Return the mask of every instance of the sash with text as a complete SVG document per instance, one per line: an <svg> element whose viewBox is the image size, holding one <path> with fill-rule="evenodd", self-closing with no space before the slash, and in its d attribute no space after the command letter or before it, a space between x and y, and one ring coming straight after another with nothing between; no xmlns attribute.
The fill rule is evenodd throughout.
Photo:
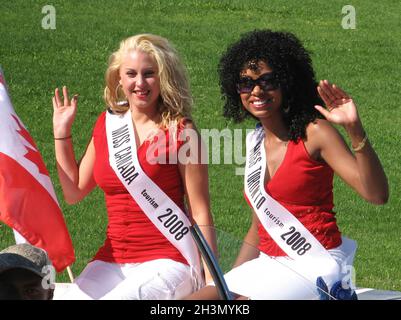
<svg viewBox="0 0 401 320"><path fill-rule="evenodd" d="M195 287L198 288L202 285L202 278L200 268L200 257L195 243L191 235L189 227L192 225L185 213L169 198L167 194L150 179L142 169L137 156L137 152L135 134L130 109L123 115L116 115L106 111L106 130L110 164L117 176L140 207L151 221L158 229L180 252L185 258L191 267L191 273L194 273Z"/></svg>
<svg viewBox="0 0 401 320"><path fill-rule="evenodd" d="M246 160L244 184L245 188L245 192L250 202L262 225L279 247L291 258L295 260L307 262L311 267L315 266L320 269L329 268L325 270L338 270L339 265L330 254L312 234L306 229L304 225L285 208L265 191L264 182L266 167L266 154L264 144L264 132L263 127L259 126L256 129L247 135L246 144Z"/></svg>

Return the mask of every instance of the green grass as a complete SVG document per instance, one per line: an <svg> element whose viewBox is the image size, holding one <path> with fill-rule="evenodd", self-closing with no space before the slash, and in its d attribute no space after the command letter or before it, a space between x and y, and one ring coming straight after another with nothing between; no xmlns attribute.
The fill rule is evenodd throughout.
<svg viewBox="0 0 401 320"><path fill-rule="evenodd" d="M389 203L379 207L365 203L339 179L335 180L335 202L338 222L344 234L358 241L359 247L355 263L358 286L397 290L401 290L401 214L401 198L400 129L401 123L399 70L401 58L401 5L399 1L372 2L357 0L351 2L356 9L357 29L344 31L341 26L343 1L248 1L244 0L228 1L105 1L51 1L57 11L57 30L45 30L41 28L43 1L0 1L0 63L3 68L15 109L35 140L44 158L56 189L76 250L77 261L72 268L77 276L103 242L107 220L102 192L97 190L76 206L67 206L63 200L55 168L52 132L52 91L57 86L68 85L71 91L80 93L79 108L73 130L75 150L78 157L82 154L97 116L105 107L102 99L103 79L108 57L118 46L120 40L134 34L146 32L158 34L170 39L180 53L188 68L195 103L194 118L199 128L252 128L251 120L238 126L227 122L221 116L222 104L219 94L216 68L220 55L228 44L236 40L241 33L257 28L269 28L294 32L312 52L315 70L318 78L327 78L337 83L352 94L359 107L359 111L367 132L381 159L389 180L391 191ZM242 177L235 175L235 165L211 165L209 170L212 208L216 226L241 238L247 230L250 220L250 211L242 197ZM8 227L0 223L0 248L13 244L12 235ZM58 281L67 281L67 274L58 275Z"/></svg>

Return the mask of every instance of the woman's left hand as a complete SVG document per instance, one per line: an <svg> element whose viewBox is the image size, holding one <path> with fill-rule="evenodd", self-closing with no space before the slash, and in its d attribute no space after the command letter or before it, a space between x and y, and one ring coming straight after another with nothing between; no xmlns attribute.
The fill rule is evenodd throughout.
<svg viewBox="0 0 401 320"><path fill-rule="evenodd" d="M326 108L316 105L315 108L330 122L336 124L343 125L344 127L351 126L359 122L359 117L356 106L353 101L351 97L345 92L334 84L330 84L327 80L321 80L317 88L318 92L325 104Z"/></svg>

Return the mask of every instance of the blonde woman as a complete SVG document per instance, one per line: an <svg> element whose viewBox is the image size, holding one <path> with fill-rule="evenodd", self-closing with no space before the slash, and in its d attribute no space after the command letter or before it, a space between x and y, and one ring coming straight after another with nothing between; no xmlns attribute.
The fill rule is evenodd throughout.
<svg viewBox="0 0 401 320"><path fill-rule="evenodd" d="M75 282L73 287L60 299L179 299L199 287L201 280L199 257L188 228L193 220L200 225L213 225L209 202L207 166L197 158L201 144L199 136L190 117L192 101L185 69L176 52L166 39L149 33L131 37L122 41L118 50L111 55L106 73L106 84L104 96L108 109L100 115L95 125L91 139L81 161L77 164L73 149L71 130L77 107L77 94L69 100L67 88L63 87L63 101L57 88L53 97L54 115L53 119L57 167L65 199L70 205L79 202L98 185L105 194L108 222L105 242ZM190 161L180 153L180 148L195 156ZM185 131L195 133L190 140L185 136ZM213 235L205 234L213 247Z"/></svg>

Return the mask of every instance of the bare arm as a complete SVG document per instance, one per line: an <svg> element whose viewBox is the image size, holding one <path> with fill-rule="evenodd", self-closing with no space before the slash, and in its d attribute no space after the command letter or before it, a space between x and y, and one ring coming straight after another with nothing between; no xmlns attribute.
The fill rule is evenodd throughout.
<svg viewBox="0 0 401 320"><path fill-rule="evenodd" d="M259 243L258 226L259 219L252 209L252 222L247 234L244 239L244 241L236 260L234 264L233 268L238 266L247 261L257 258L259 254L259 249L258 251L257 247Z"/></svg>
<svg viewBox="0 0 401 320"><path fill-rule="evenodd" d="M372 203L377 204L383 204L388 201L389 193L387 179L379 159L371 145L367 139L363 148L353 154L343 140L337 131L330 125L321 122L318 126L321 133L318 139L321 151L321 156L333 169L340 177L360 194L363 198ZM328 109L328 110L320 106L315 106L326 118L331 123L342 125L345 129L351 140L352 145L355 149L365 137L365 133L355 105L350 96L338 87L330 84L326 81L321 81L318 88L320 94ZM314 131L312 125L311 134Z"/></svg>
<svg viewBox="0 0 401 320"><path fill-rule="evenodd" d="M55 95L53 98L53 106L54 110L53 119L53 125L55 141L55 150L58 174L66 202L70 204L76 203L82 199L94 188L96 184L93 178L93 169L95 157L95 152L93 142L93 138L89 143L84 155L79 164L76 162L73 146L71 135L71 128L75 117L77 105L77 95L70 100L68 98L68 91L66 87L63 87L64 102L62 102L60 97L58 87L55 91Z"/></svg>
<svg viewBox="0 0 401 320"><path fill-rule="evenodd" d="M200 228L204 236L216 257L217 257L217 244L213 220L210 209L210 203L208 179L208 169L206 164L201 161L202 152L201 151L204 146L200 136L192 123L186 124L185 135L190 137L187 143L180 148L178 155L178 160L180 173L182 178L189 208L190 214L192 218ZM206 272L206 282L212 280L210 272ZM208 270L204 262L205 270Z"/></svg>

